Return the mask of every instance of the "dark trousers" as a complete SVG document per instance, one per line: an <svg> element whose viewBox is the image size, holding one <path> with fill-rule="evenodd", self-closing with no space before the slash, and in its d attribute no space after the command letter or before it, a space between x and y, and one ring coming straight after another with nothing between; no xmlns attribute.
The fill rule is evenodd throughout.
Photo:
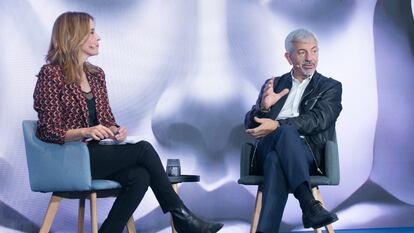
<svg viewBox="0 0 414 233"><path fill-rule="evenodd" d="M119 145L100 145L96 143L92 143L88 145L90 156L92 179L107 179L119 182L123 186L115 201L109 213L107 218L99 229L99 233L121 233L129 219L141 201L148 188L151 187L164 213L181 206L182 202L172 188L159 157L151 144L145 141L142 141L135 144Z"/></svg>
<svg viewBox="0 0 414 233"><path fill-rule="evenodd" d="M263 193L262 206L257 231L265 233L273 233L278 232L289 192L293 192L298 186L304 182L310 183L310 177L309 172L313 159L310 151L304 140L299 135L296 129L291 126L286 125L282 125L273 132L260 140L258 144L257 151L258 161L263 170L264 182L260 188Z"/></svg>

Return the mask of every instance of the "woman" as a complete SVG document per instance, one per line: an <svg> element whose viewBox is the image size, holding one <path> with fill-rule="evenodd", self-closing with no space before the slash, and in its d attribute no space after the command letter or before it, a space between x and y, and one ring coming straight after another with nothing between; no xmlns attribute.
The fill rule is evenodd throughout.
<svg viewBox="0 0 414 233"><path fill-rule="evenodd" d="M164 213L170 212L176 229L180 233L211 233L219 231L223 225L219 223L208 223L198 218L186 208L171 186L158 155L150 143L144 141L134 144L105 146L99 145L98 141L109 138L121 142L127 138L127 130L117 125L109 105L104 74L103 70L87 62L87 58L98 54L100 38L95 31L93 18L88 13L74 12L66 12L58 17L54 24L50 46L46 59L48 63L42 67L38 75L38 79L34 93L34 108L38 113L37 136L43 141L52 143L63 144L68 141L77 141L89 138L94 140L88 144L90 156L92 179L108 179L117 181L121 183L122 189L114 203L107 218L103 223L99 232L120 233L142 199L150 185Z"/></svg>

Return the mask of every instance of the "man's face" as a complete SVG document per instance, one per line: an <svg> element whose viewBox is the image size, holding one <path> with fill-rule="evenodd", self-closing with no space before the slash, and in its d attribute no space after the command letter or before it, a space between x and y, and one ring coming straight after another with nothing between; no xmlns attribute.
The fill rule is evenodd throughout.
<svg viewBox="0 0 414 233"><path fill-rule="evenodd" d="M293 42L293 51L289 52L286 52L285 56L289 63L293 68L294 74L296 78L306 78L310 76L315 72L318 62L318 47L316 42L314 39L310 39L306 41Z"/></svg>

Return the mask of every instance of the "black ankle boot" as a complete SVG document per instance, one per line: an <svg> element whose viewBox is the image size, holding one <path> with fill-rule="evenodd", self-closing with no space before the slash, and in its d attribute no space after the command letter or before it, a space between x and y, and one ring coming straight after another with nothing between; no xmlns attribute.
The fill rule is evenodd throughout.
<svg viewBox="0 0 414 233"><path fill-rule="evenodd" d="M194 215L193 213L184 206L180 207L182 208L177 208L169 212L171 213L175 229L179 233L215 233L219 231L224 225L220 223L210 223L203 220Z"/></svg>
<svg viewBox="0 0 414 233"><path fill-rule="evenodd" d="M334 222L338 220L338 218L336 214L328 211L324 208L323 207L320 202L316 200L312 200L303 210L303 214L302 218L305 229L311 227L315 229L325 226Z"/></svg>

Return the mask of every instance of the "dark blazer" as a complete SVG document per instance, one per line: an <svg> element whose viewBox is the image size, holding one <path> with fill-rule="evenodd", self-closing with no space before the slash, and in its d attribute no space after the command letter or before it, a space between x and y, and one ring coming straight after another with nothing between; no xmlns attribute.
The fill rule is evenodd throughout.
<svg viewBox="0 0 414 233"><path fill-rule="evenodd" d="M90 127L88 107L79 85L75 83L67 84L64 83L64 73L59 65L46 64L41 68L33 95L34 99L34 108L38 113L37 136L43 141L52 143L63 144L66 131L72 129ZM87 72L86 75L93 94L95 98L96 106L96 116L99 123L107 127L116 125L109 103L106 86L105 77L103 70L97 67L98 72L94 73Z"/></svg>
<svg viewBox="0 0 414 233"><path fill-rule="evenodd" d="M333 139L335 132L335 123L342 109L341 101L342 89L341 83L331 78L328 78L316 72L315 72L302 97L299 107L299 116L285 119L278 122L282 125L287 124L296 128L301 136L303 135L312 152L316 162L317 169L324 170L323 162L324 149L326 141ZM280 99L276 104L272 106L269 112L260 112L260 106L263 90L268 79L262 87L256 103L246 115L245 120L245 128L253 128L259 125L252 119L255 117L276 119L286 101L288 94ZM287 73L275 79L275 85L274 89L276 93L286 88L290 89L292 86L292 78L291 73Z"/></svg>

